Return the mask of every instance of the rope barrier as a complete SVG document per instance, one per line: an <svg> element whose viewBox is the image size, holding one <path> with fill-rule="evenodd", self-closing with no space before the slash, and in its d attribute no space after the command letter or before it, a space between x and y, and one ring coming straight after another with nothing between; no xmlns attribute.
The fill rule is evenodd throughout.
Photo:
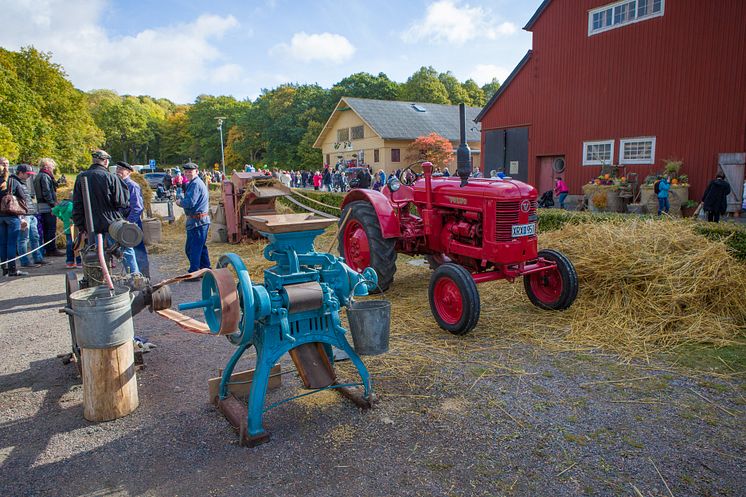
<svg viewBox="0 0 746 497"><path fill-rule="evenodd" d="M327 218L332 218L337 219L337 217L321 211L312 208L301 203L294 199L290 196L285 196L283 198L300 207L308 211Z"/></svg>
<svg viewBox="0 0 746 497"><path fill-rule="evenodd" d="M342 210L340 207L336 206L329 205L322 202L316 200L310 197L304 195L294 190L290 191L293 195L297 195L310 201L323 206L334 210L340 211Z"/></svg>
<svg viewBox="0 0 746 497"><path fill-rule="evenodd" d="M32 250L22 255L16 257L16 258L6 261L2 261L2 264L6 264L14 262L39 250L51 243L54 242L61 236L66 233L62 232L64 233L57 234L53 239L46 242L35 249Z"/></svg>

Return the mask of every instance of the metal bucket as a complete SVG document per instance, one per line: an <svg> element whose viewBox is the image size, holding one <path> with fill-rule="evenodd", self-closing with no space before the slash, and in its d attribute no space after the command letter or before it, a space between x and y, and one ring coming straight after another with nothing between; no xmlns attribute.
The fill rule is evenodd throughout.
<svg viewBox="0 0 746 497"><path fill-rule="evenodd" d="M129 289L121 287L115 287L113 293L105 285L76 291L70 295L72 309L64 309L68 314L72 314L74 319L77 340L79 347L93 349L104 349L120 345L134 338L134 331L131 312L131 299Z"/></svg>
<svg viewBox="0 0 746 497"><path fill-rule="evenodd" d="M347 313L354 350L361 355L377 355L387 352L389 348L389 343L391 312L391 303L384 300L351 301L347 308Z"/></svg>

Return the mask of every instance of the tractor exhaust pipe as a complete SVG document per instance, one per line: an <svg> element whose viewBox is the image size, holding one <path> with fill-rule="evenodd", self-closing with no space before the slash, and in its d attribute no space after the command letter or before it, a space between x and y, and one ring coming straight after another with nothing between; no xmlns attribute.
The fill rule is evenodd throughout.
<svg viewBox="0 0 746 497"><path fill-rule="evenodd" d="M465 104L461 103L459 106L460 130L460 143L457 152L457 175L461 178L461 182L460 186L463 187L468 184L468 179L472 172L471 154L470 149L466 141L465 116Z"/></svg>

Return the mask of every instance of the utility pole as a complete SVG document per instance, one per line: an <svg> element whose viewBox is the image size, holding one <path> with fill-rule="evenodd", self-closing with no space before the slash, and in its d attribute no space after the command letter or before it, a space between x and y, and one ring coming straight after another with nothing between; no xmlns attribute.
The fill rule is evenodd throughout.
<svg viewBox="0 0 746 497"><path fill-rule="evenodd" d="M224 117L215 117L218 123L217 128L219 131L220 135L221 157L222 172L225 177L225 169L224 152L223 137L222 128L223 122L228 118Z"/></svg>

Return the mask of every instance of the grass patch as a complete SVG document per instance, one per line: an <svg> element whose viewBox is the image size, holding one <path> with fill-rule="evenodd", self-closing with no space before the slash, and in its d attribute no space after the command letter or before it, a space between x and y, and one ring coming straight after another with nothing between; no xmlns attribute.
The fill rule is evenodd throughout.
<svg viewBox="0 0 746 497"><path fill-rule="evenodd" d="M720 373L740 373L746 371L746 342L742 342L737 344L723 347L716 347L705 345L685 345L678 348L673 354L672 358L675 363L684 367L697 370Z"/></svg>

